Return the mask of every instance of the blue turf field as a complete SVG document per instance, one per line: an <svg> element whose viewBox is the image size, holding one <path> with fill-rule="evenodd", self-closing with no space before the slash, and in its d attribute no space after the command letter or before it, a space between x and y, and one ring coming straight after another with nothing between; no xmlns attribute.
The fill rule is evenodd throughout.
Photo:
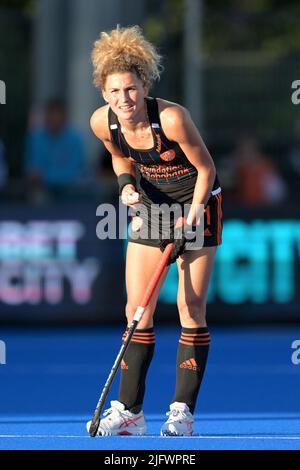
<svg viewBox="0 0 300 470"><path fill-rule="evenodd" d="M295 328L210 328L212 342L207 370L198 403L197 413L196 436L189 438L159 438L159 430L174 390L176 349L180 332L179 328L156 327L156 352L149 374L144 410L147 418L148 428L147 437L90 438L85 432L85 422L91 417L103 386L119 348L122 330L118 328L98 328L87 329L1 330L0 339L6 342L8 364L0 366L0 449L146 449L300 449L300 404L299 399L300 377L300 365L293 365L291 344L296 339L300 339L300 330ZM117 379L108 398L117 398Z"/></svg>

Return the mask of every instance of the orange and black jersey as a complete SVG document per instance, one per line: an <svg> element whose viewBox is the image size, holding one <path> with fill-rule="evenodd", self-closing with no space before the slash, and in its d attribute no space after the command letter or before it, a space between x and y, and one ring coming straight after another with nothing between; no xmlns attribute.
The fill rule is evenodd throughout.
<svg viewBox="0 0 300 470"><path fill-rule="evenodd" d="M163 186L180 182L184 182L188 183L188 180L194 181L197 176L197 170L188 159L177 142L169 140L164 133L161 126L157 100L153 98L149 97L145 99L147 108L148 117L151 127L154 142L154 146L149 150L134 149L128 144L121 130L121 126L115 113L109 108L108 118L111 137L113 142L125 156L135 163L140 175L154 186L159 187L164 190ZM220 185L216 176L212 191L218 190Z"/></svg>

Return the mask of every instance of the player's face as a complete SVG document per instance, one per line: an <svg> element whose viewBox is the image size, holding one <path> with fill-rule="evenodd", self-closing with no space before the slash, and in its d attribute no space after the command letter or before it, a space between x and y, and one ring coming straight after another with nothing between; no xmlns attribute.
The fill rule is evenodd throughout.
<svg viewBox="0 0 300 470"><path fill-rule="evenodd" d="M103 96L115 114L122 120L133 120L138 117L144 108L144 99L147 95L149 90L137 76L135 73L127 72L125 73L117 73L109 75L106 80L105 87L103 91Z"/></svg>

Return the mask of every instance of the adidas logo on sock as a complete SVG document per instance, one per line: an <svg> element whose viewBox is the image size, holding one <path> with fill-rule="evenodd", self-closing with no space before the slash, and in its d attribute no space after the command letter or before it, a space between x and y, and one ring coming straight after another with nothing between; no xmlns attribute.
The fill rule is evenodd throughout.
<svg viewBox="0 0 300 470"><path fill-rule="evenodd" d="M124 360L125 359L122 359L121 364L121 369L124 370L128 370L128 366Z"/></svg>
<svg viewBox="0 0 300 470"><path fill-rule="evenodd" d="M199 371L201 370L196 361L194 358L190 358L192 359L189 359L180 364L179 368L184 368L195 371Z"/></svg>

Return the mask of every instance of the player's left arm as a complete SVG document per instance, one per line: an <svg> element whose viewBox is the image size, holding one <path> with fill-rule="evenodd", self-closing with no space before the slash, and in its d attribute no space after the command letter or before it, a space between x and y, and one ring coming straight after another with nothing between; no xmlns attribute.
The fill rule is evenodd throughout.
<svg viewBox="0 0 300 470"><path fill-rule="evenodd" d="M161 113L161 122L165 133L169 140L176 141L183 151L188 159L197 170L198 174L191 208L188 215L187 222L190 224L195 222L199 205L203 204L205 206L211 194L216 174L215 166L213 160L200 135L188 111L182 107L175 104L165 108Z"/></svg>

